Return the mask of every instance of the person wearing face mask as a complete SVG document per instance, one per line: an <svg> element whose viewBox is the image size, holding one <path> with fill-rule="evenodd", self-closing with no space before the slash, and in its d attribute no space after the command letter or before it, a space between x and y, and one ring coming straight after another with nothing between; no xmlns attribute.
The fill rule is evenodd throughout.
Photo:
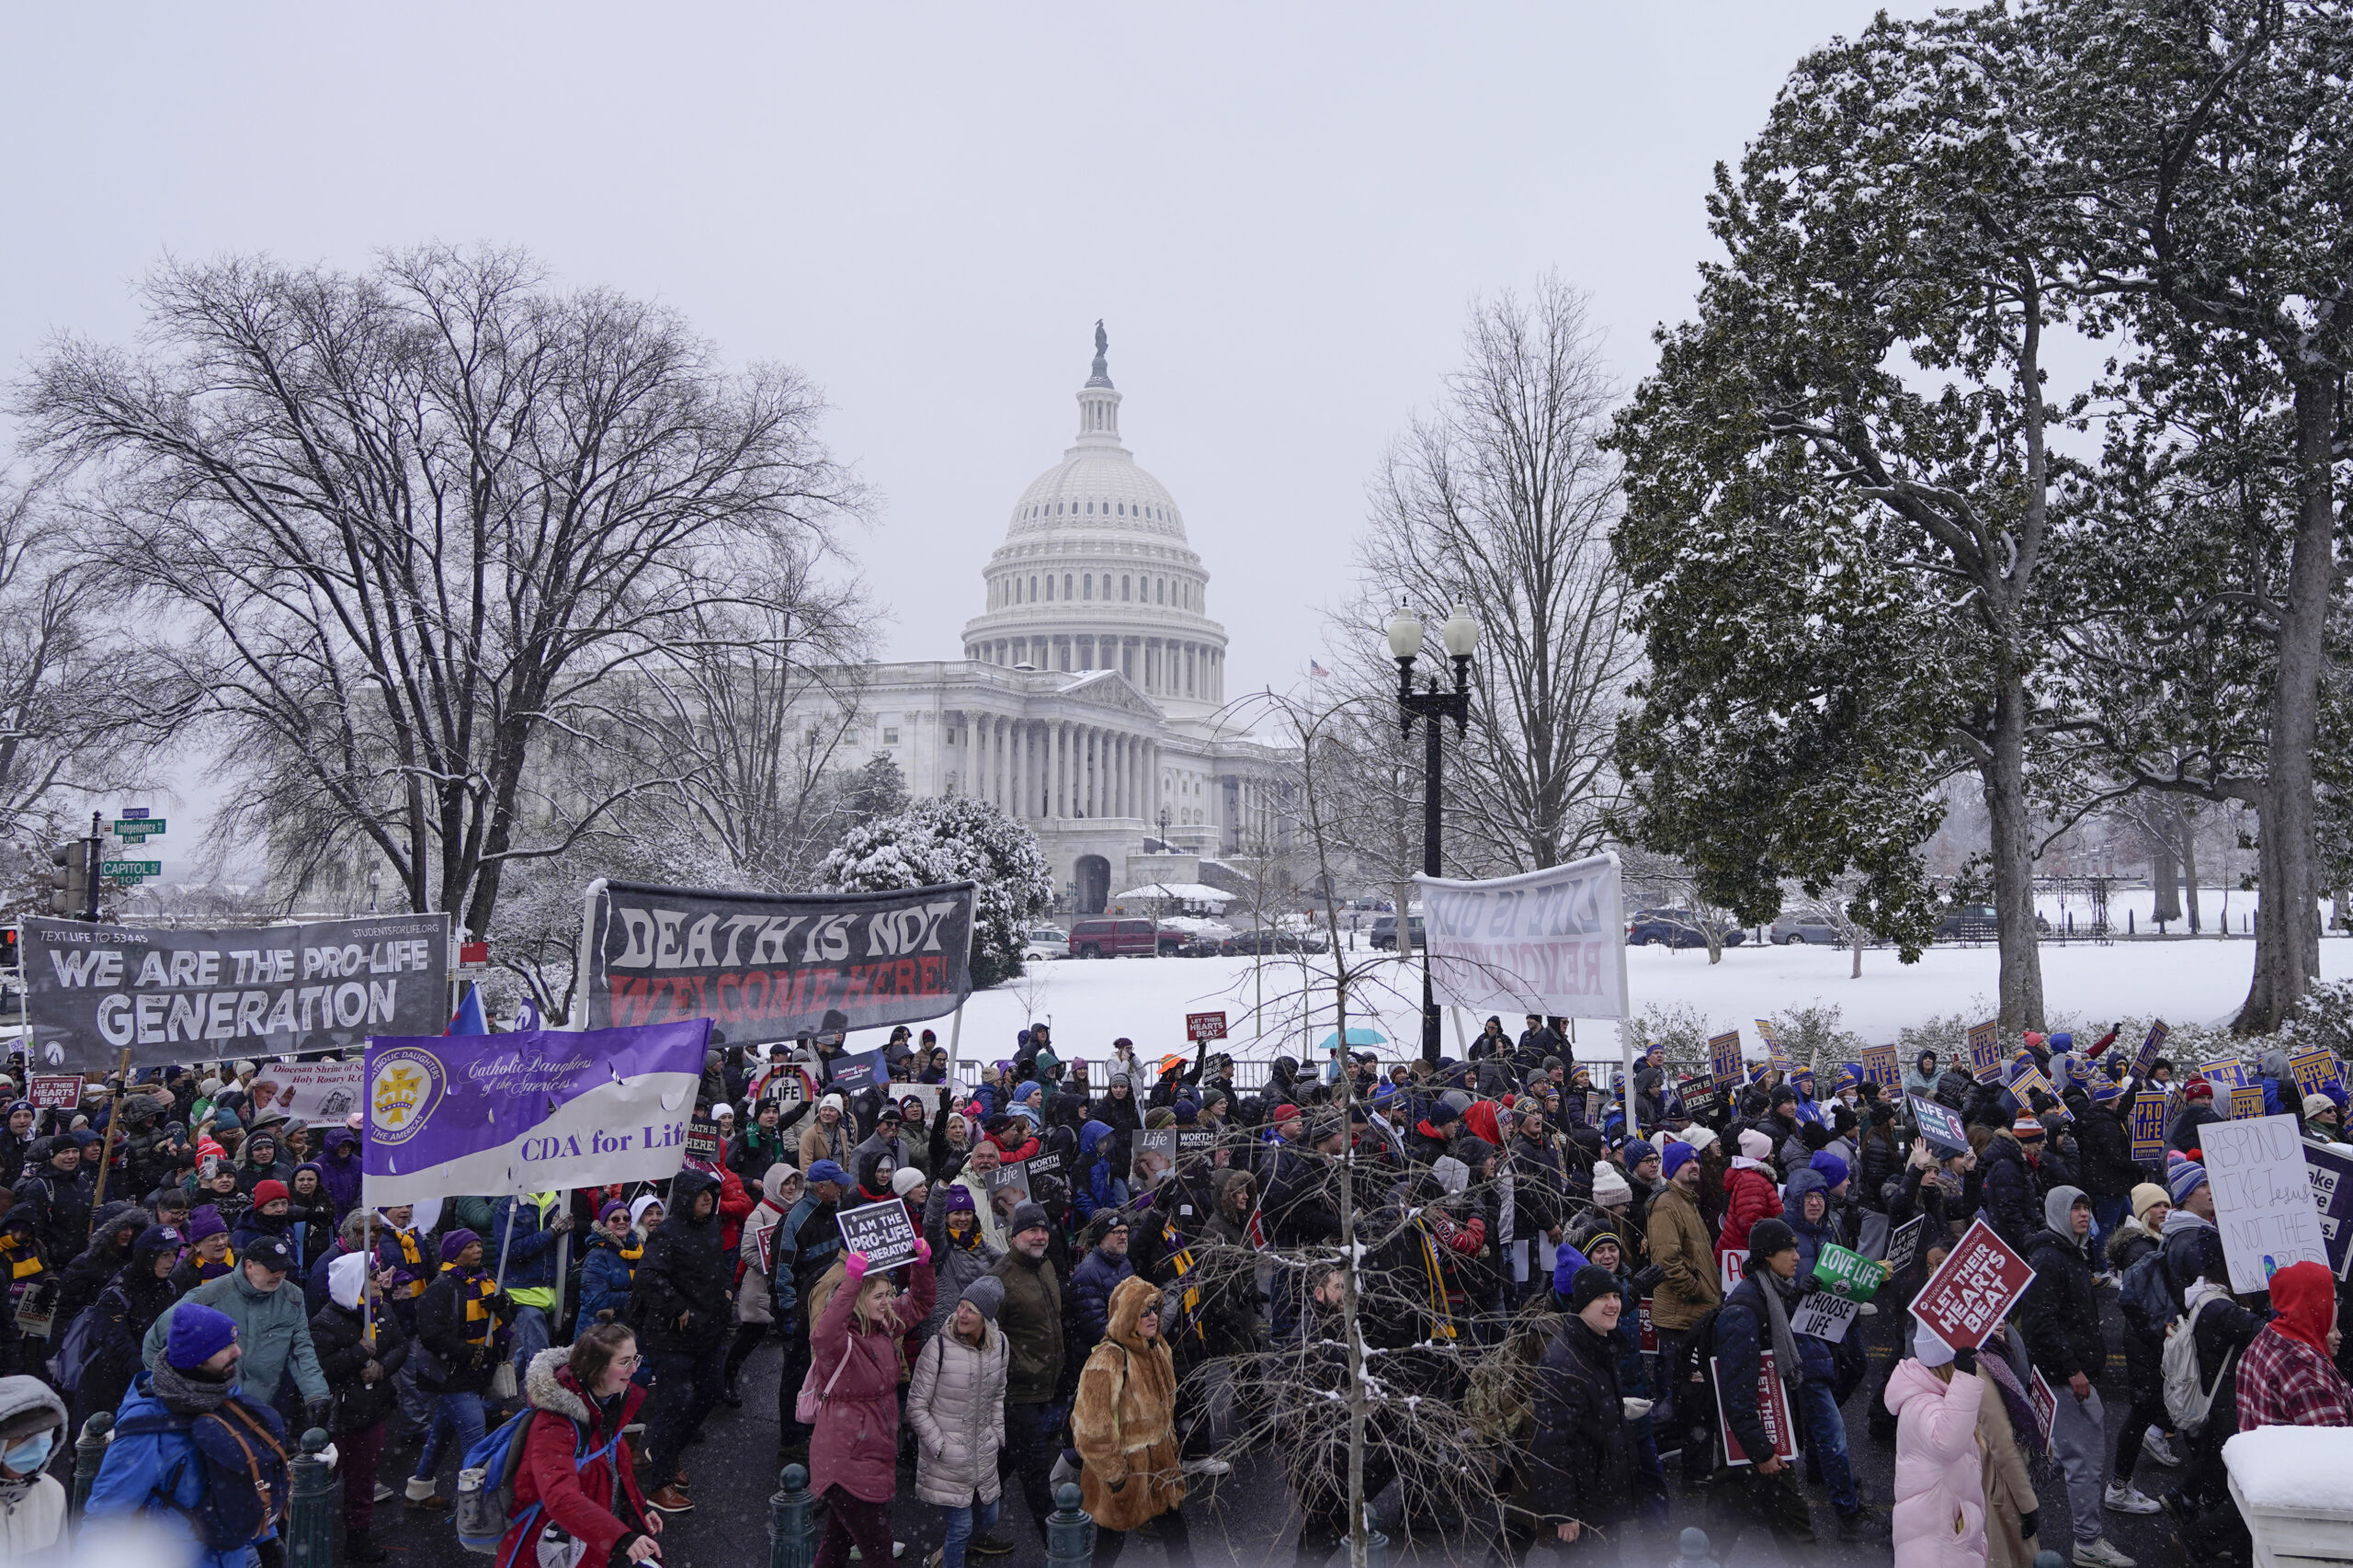
<svg viewBox="0 0 2353 1568"><path fill-rule="evenodd" d="M240 1392L242 1354L237 1325L226 1315L199 1302L183 1301L169 1316L170 1334L165 1346L126 1397L87 1502L87 1519L138 1515L187 1545L176 1561L206 1568L247 1568L254 1553L251 1541L206 1549L202 1541L230 1534L231 1510L244 1500L214 1496L208 1465L199 1459L190 1426L196 1420L215 1415L237 1432L264 1434L284 1451L284 1425L265 1402ZM275 1540L276 1521L268 1520L255 1540Z"/></svg>
<svg viewBox="0 0 2353 1568"><path fill-rule="evenodd" d="M66 1512L66 1494L60 1482L43 1471L65 1429L66 1411L55 1393L37 1379L27 1376L0 1377L0 1561L18 1562L62 1546Z"/></svg>

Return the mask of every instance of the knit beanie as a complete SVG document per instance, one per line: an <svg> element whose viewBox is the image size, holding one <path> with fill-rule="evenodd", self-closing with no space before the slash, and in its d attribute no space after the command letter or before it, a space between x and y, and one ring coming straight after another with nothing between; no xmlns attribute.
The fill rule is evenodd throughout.
<svg viewBox="0 0 2353 1568"><path fill-rule="evenodd" d="M2177 1208L2184 1206L2188 1198L2210 1181L2207 1173L2202 1165L2193 1162L2185 1162L2174 1167L2168 1177L2167 1187L2172 1205Z"/></svg>
<svg viewBox="0 0 2353 1568"><path fill-rule="evenodd" d="M1176 1125L1176 1113L1171 1108L1162 1107L1149 1110L1144 1120L1147 1130L1163 1130Z"/></svg>
<svg viewBox="0 0 2353 1568"><path fill-rule="evenodd" d="M1620 1150L1620 1161L1624 1167L1630 1171L1647 1160L1659 1157L1659 1150L1647 1140L1636 1138L1627 1141Z"/></svg>
<svg viewBox="0 0 2353 1568"><path fill-rule="evenodd" d="M1914 1329L1914 1358L1926 1368L1933 1369L1951 1363L1956 1356L1954 1347L1927 1328L1915 1324Z"/></svg>
<svg viewBox="0 0 2353 1568"><path fill-rule="evenodd" d="M904 1198L918 1187L926 1184L926 1178L920 1169L911 1165L899 1168L892 1177L892 1187L894 1195Z"/></svg>
<svg viewBox="0 0 2353 1568"><path fill-rule="evenodd" d="M1005 1233L1008 1239L1031 1229L1051 1229L1051 1221L1045 1210L1036 1202L1025 1201L1016 1206Z"/></svg>
<svg viewBox="0 0 2353 1568"><path fill-rule="evenodd" d="M2041 1142L2045 1135L2042 1124L2034 1116L2022 1113L2014 1121L2010 1129L2012 1135L2023 1145Z"/></svg>
<svg viewBox="0 0 2353 1568"><path fill-rule="evenodd" d="M259 1210L271 1201L290 1199L290 1190L284 1183L274 1179L268 1179L256 1184L252 1196L254 1209Z"/></svg>
<svg viewBox="0 0 2353 1568"><path fill-rule="evenodd" d="M198 1368L238 1338L236 1324L224 1313L197 1301L181 1301L171 1311L172 1321L164 1355L168 1365L181 1371Z"/></svg>
<svg viewBox="0 0 2353 1568"><path fill-rule="evenodd" d="M471 1230L460 1228L447 1233L442 1240L439 1250L439 1261L445 1265L453 1263L468 1245L479 1243L480 1236Z"/></svg>
<svg viewBox="0 0 2353 1568"><path fill-rule="evenodd" d="M227 1234L230 1229L214 1205L205 1204L191 1210L187 1226L188 1239L191 1244L216 1234Z"/></svg>
<svg viewBox="0 0 2353 1568"><path fill-rule="evenodd" d="M1662 1158L1662 1175L1671 1181L1682 1166L1698 1157L1697 1151L1689 1144L1680 1142L1670 1142L1665 1144Z"/></svg>
<svg viewBox="0 0 2353 1568"><path fill-rule="evenodd" d="M985 1321L993 1323L996 1321L1004 1301L1004 1287L1002 1281L994 1275L983 1274L974 1278L966 1285L960 1296L960 1301L971 1303Z"/></svg>
<svg viewBox="0 0 2353 1568"><path fill-rule="evenodd" d="M1179 1099L1173 1108L1175 1124L1179 1127L1188 1127L1197 1125L1199 1107L1190 1099Z"/></svg>
<svg viewBox="0 0 2353 1568"><path fill-rule="evenodd" d="M1739 1139L1739 1149L1743 1157L1760 1162L1769 1158L1772 1152L1772 1139L1766 1133L1754 1128L1742 1131Z"/></svg>
<svg viewBox="0 0 2353 1568"><path fill-rule="evenodd" d="M1834 1190L1848 1180L1850 1173L1847 1162L1824 1149L1813 1153L1809 1163L1812 1169L1820 1174L1826 1187Z"/></svg>
<svg viewBox="0 0 2353 1568"><path fill-rule="evenodd" d="M2152 1206L2160 1203L2169 1204L2173 1201L2165 1187L2154 1183L2144 1182L2135 1186L2129 1196L2134 1219L2145 1221L2148 1210Z"/></svg>
<svg viewBox="0 0 2353 1568"><path fill-rule="evenodd" d="M976 1206L971 1188L960 1183L951 1183L945 1190L944 1210L948 1212L963 1211L976 1211Z"/></svg>
<svg viewBox="0 0 2353 1568"><path fill-rule="evenodd" d="M1569 1299L1571 1312L1580 1312L1596 1300L1618 1294L1620 1285L1611 1271L1596 1265L1588 1264L1575 1272Z"/></svg>
<svg viewBox="0 0 2353 1568"><path fill-rule="evenodd" d="M1797 1245L1795 1234L1790 1226L1779 1219L1765 1219L1757 1221L1750 1231L1749 1256L1752 1273L1768 1259L1782 1252L1795 1249Z"/></svg>
<svg viewBox="0 0 2353 1568"><path fill-rule="evenodd" d="M1595 1166L1593 1180L1593 1199L1596 1203L1608 1207L1631 1202L1631 1187L1617 1166L1607 1164Z"/></svg>

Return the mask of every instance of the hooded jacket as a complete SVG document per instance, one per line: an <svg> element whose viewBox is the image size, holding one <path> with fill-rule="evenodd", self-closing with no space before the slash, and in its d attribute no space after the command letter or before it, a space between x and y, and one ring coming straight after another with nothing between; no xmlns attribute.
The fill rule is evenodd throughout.
<svg viewBox="0 0 2353 1568"><path fill-rule="evenodd" d="M1719 1259L1727 1255L1746 1255L1751 1229L1757 1221L1782 1216L1782 1205L1769 1172L1760 1167L1752 1165L1734 1167L1725 1178L1726 1202L1725 1215L1715 1250Z"/></svg>
<svg viewBox="0 0 2353 1568"><path fill-rule="evenodd" d="M1570 1520L1604 1527L1631 1515L1633 1493L1633 1441L1623 1412L1618 1345L1571 1314L1548 1343L1537 1370L1534 1397L1535 1437L1532 1451L1532 1498L1544 1531Z"/></svg>
<svg viewBox="0 0 2353 1568"><path fill-rule="evenodd" d="M997 1501L1001 1492L996 1460L1005 1437L1004 1415L1007 1354L1006 1337L995 1323L986 1323L979 1346L968 1346L946 1327L931 1335L913 1362L905 1414L917 1439L916 1494L922 1501L949 1509ZM942 1289L929 1322L940 1322L942 1309L952 1314L955 1299Z"/></svg>
<svg viewBox="0 0 2353 1568"><path fill-rule="evenodd" d="M1982 1568L1987 1560L1983 1471L1975 1453L1977 1420L1985 1385L1980 1377L1955 1374L1949 1384L1915 1359L1905 1358L1894 1367L1883 1399L1897 1419L1896 1460L1891 1525L1895 1568Z"/></svg>
<svg viewBox="0 0 2353 1568"><path fill-rule="evenodd" d="M674 1178L665 1217L648 1240L631 1284L631 1320L642 1345L655 1353L696 1353L731 1332L733 1321L732 1261L723 1247L717 1202L718 1183L706 1174L688 1166ZM707 1190L714 1196L710 1214L696 1220L697 1197Z"/></svg>
<svg viewBox="0 0 2353 1568"><path fill-rule="evenodd" d="M630 1381L614 1400L603 1405L589 1400L565 1364L568 1350L552 1347L535 1356L525 1372L522 1392L540 1415L533 1419L516 1474L513 1522L494 1560L494 1568L528 1567L539 1561L530 1547L550 1521L587 1547L584 1564L604 1564L643 1532L647 1508L632 1464L619 1461L625 1449L603 1458L578 1459L579 1452L596 1456L636 1418L646 1396L644 1387Z"/></svg>
<svg viewBox="0 0 2353 1568"><path fill-rule="evenodd" d="M774 1294L767 1261L772 1255L776 1230L806 1189L801 1174L788 1165L777 1161L768 1165L761 1177L762 1197L743 1225L738 1245L736 1314L739 1324L768 1324L774 1321Z"/></svg>
<svg viewBox="0 0 2353 1568"><path fill-rule="evenodd" d="M1114 1290L1107 1338L1094 1348L1080 1376L1071 1415L1072 1438L1083 1460L1082 1505L1099 1528L1128 1531L1180 1506L1186 1494L1174 1426L1176 1382L1171 1353L1163 1336L1144 1340L1140 1326L1144 1314L1159 1309L1160 1288L1140 1278L1130 1278Z"/></svg>
<svg viewBox="0 0 2353 1568"><path fill-rule="evenodd" d="M0 1480L0 1562L31 1558L52 1548L63 1548L67 1500L65 1490L54 1475L37 1473L20 1480ZM14 1442L31 1437L45 1430L53 1431L52 1450L64 1447L72 1435L65 1408L55 1393L36 1379L27 1376L0 1379L0 1442Z"/></svg>
<svg viewBox="0 0 2353 1568"><path fill-rule="evenodd" d="M2006 1130L1996 1132L1982 1149L1978 1167L1980 1199L1989 1222L2003 1240L2014 1249L2023 1253L2040 1225L2034 1200L2034 1182L2028 1169L2024 1150L2015 1136Z"/></svg>
<svg viewBox="0 0 2353 1568"><path fill-rule="evenodd" d="M2100 1325L2099 1304L2090 1271L2088 1235L2080 1239L2073 1234L2068 1215L2075 1202L2088 1200L2079 1187L2061 1185L2044 1197L2044 1226L2033 1235L2025 1256L2037 1272L2019 1308L2018 1320L2032 1364L2056 1390L2079 1373L2096 1381L2105 1373L2108 1354Z"/></svg>
<svg viewBox="0 0 2353 1568"><path fill-rule="evenodd" d="M358 1136L347 1126L337 1125L327 1130L321 1143L322 1154L317 1162L323 1184L334 1206L336 1224L360 1202L362 1174Z"/></svg>
<svg viewBox="0 0 2353 1568"><path fill-rule="evenodd" d="M381 1300L372 1312L362 1312L358 1289L340 1293L331 1285L329 1301L311 1320L311 1334L324 1375L337 1392L331 1430L337 1435L364 1431L382 1422L397 1406L393 1380L408 1359L412 1343L393 1314L383 1311ZM371 1383L363 1375L370 1359L378 1364L381 1372Z"/></svg>
<svg viewBox="0 0 2353 1568"><path fill-rule="evenodd" d="M130 1259L136 1237L152 1224L152 1216L135 1207L108 1205L110 1210L96 1226L87 1246L63 1268L60 1276L61 1289L55 1311L56 1338L61 1343L74 1318L89 1306Z"/></svg>
<svg viewBox="0 0 2353 1568"><path fill-rule="evenodd" d="M1664 1275L1653 1293L1654 1320L1657 1327L1677 1333L1689 1328L1722 1301L1721 1273L1697 1199L1671 1180L1652 1202L1646 1230L1650 1260Z"/></svg>
<svg viewBox="0 0 2353 1568"><path fill-rule="evenodd" d="M582 1272L577 1325L582 1333L609 1313L609 1321L628 1323L631 1293L635 1270L643 1255L644 1238L632 1232L626 1244L617 1242L600 1225L590 1233Z"/></svg>
<svg viewBox="0 0 2353 1568"><path fill-rule="evenodd" d="M94 1312L94 1352L75 1397L85 1411L116 1410L142 1365L142 1345L148 1329L178 1298L169 1279L158 1278L153 1271L158 1257L176 1252L178 1244L168 1241L141 1248L135 1243L129 1258L88 1309Z"/></svg>
<svg viewBox="0 0 2353 1568"><path fill-rule="evenodd" d="M936 1280L928 1261L919 1258L911 1265L908 1290L895 1297L886 1318L870 1328L855 1320L856 1304L865 1279L848 1280L832 1292L812 1330L809 1386L826 1392L811 1440L811 1490L819 1496L835 1484L867 1503L888 1503L894 1494L899 1419L900 1340L925 1321L935 1302Z"/></svg>

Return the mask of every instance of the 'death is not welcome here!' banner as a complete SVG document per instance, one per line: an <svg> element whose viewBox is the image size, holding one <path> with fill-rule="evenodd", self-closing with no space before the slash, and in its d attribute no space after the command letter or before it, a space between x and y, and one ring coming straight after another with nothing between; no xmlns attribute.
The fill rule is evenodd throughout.
<svg viewBox="0 0 2353 1568"><path fill-rule="evenodd" d="M704 1017L713 1021L712 1045L740 1046L918 1022L953 1012L968 996L976 885L969 881L880 892L805 894L750 893L686 889L608 880L592 883L586 892L581 964L589 1028Z"/></svg>
<svg viewBox="0 0 2353 1568"><path fill-rule="evenodd" d="M232 929L98 925L37 918L23 922L22 961L35 1058L43 1065L77 1070L114 1067L126 1048L135 1067L358 1048L369 1035L438 1030L448 1018L449 926L446 914L405 914Z"/></svg>
<svg viewBox="0 0 2353 1568"><path fill-rule="evenodd" d="M709 1019L577 1032L529 1028L504 1034L375 1038L365 1054L368 1133L363 1149L364 1201L374 1207L476 1194L503 1195L670 1177L678 1172L686 1151L688 1126L710 1032Z"/></svg>
<svg viewBox="0 0 2353 1568"><path fill-rule="evenodd" d="M1483 1012L1619 1020L1626 1017L1620 876L1616 856L1605 854L1516 877L1470 882L1418 877L1425 914L1432 987L1440 1004Z"/></svg>

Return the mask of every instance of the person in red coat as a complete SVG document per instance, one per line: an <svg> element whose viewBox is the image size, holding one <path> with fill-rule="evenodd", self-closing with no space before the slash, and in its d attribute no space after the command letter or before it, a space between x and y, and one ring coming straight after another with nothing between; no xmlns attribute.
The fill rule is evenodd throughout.
<svg viewBox="0 0 2353 1568"><path fill-rule="evenodd" d="M900 1295L885 1272L869 1272L867 1255L851 1251L844 1260L845 1283L832 1294L811 1334L812 1363L804 1387L824 1396L811 1445L811 1490L827 1503L827 1517L814 1568L845 1568L853 1543L866 1564L888 1563L893 1546L889 1509L895 1492L899 1424L900 1339L928 1318L937 1290L928 1244L918 1237L908 1291Z"/></svg>
<svg viewBox="0 0 2353 1568"><path fill-rule="evenodd" d="M591 1327L568 1347L554 1347L536 1355L526 1372L524 1393L536 1411L516 1477L513 1522L499 1545L494 1568L537 1568L537 1541L551 1524L587 1547L582 1568L660 1560L661 1516L648 1508L620 1435L636 1419L646 1391L631 1381L640 1362L634 1335L626 1325L606 1322Z"/></svg>
<svg viewBox="0 0 2353 1568"><path fill-rule="evenodd" d="M1740 1153L1734 1157L1725 1181L1725 1213L1715 1249L1720 1261L1727 1253L1746 1258L1751 1228L1760 1220L1781 1217L1783 1208L1770 1167L1766 1164L1771 1149L1768 1135L1750 1129L1740 1135Z"/></svg>

